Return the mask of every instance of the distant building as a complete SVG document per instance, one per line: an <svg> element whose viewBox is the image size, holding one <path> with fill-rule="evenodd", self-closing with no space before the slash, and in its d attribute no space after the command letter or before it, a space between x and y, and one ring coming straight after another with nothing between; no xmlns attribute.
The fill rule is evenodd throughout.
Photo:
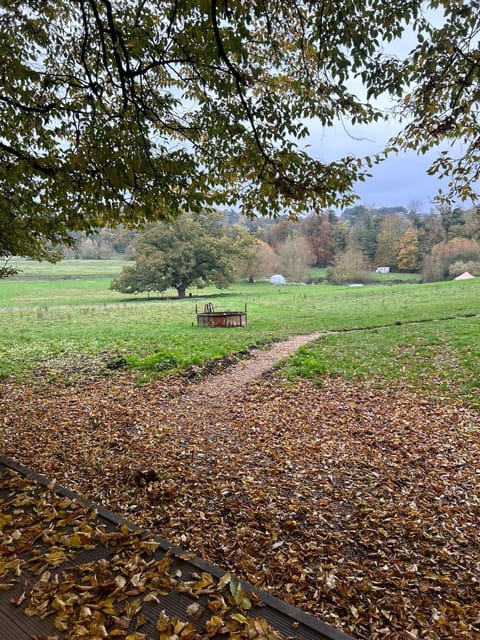
<svg viewBox="0 0 480 640"><path fill-rule="evenodd" d="M382 274L386 274L390 272L390 267L386 266L382 266L384 267L377 267L376 269L376 273Z"/></svg>

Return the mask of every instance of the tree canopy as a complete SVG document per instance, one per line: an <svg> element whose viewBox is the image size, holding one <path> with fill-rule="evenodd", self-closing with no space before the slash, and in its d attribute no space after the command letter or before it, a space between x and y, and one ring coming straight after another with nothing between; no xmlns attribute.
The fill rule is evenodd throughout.
<svg viewBox="0 0 480 640"><path fill-rule="evenodd" d="M125 293L152 292L161 292L171 288L176 289L179 298L185 297L187 288L193 286L201 287L211 283L221 288L233 283L237 275L237 264L244 256L248 256L248 250L255 241L244 229L225 225L220 213L184 213L170 223L162 222L149 224L134 240L135 264L124 268L118 279L112 282L112 288Z"/></svg>
<svg viewBox="0 0 480 640"><path fill-rule="evenodd" d="M308 133L306 122L314 120L327 127L338 121L368 123L385 116L374 100L384 94L394 96L407 121L407 135L398 137L389 148L414 148L424 152L444 139L465 141L464 152L457 161L444 154L432 170L448 173L463 196L471 196L479 170L480 120L478 116L480 0L429 0L340 0L126 0L1 0L0 93L0 257L16 254L53 258L47 244L71 242L69 232L176 217L181 210L199 211L210 205L240 205L249 214L295 213L309 207L345 206L353 202L353 184L364 177L372 160L348 157L325 163L310 156L302 146ZM417 34L417 46L403 59L385 53L385 45L400 37L407 28ZM424 9L435 10L435 24L430 23ZM363 84L361 90L353 92L352 78Z"/></svg>

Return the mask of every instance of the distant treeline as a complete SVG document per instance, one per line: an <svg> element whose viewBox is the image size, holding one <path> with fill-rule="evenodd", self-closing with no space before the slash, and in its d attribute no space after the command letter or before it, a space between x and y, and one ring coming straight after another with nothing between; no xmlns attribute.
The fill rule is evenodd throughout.
<svg viewBox="0 0 480 640"><path fill-rule="evenodd" d="M260 272L249 275L257 278L278 268L288 272L288 264L303 262L303 266L328 267L328 280L335 282L365 278L378 267L388 267L393 271L421 273L424 281L448 279L467 271L476 276L480 275L480 211L476 208L465 209L441 206L428 213L422 213L415 207L386 207L374 208L360 205L346 209L340 216L331 211L303 216L296 221L283 217L275 218L247 218L237 211L229 210L224 213L226 225L241 225L258 240L258 251L265 256L257 265ZM116 256L129 256L136 231L119 226L115 229L99 229L96 234L88 236L80 232L73 234L76 241L75 249L64 249L65 257L83 259L107 259Z"/></svg>

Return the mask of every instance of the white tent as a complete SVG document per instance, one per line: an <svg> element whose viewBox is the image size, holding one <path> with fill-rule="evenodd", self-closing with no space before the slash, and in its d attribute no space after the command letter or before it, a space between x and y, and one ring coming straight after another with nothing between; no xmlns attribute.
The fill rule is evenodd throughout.
<svg viewBox="0 0 480 640"><path fill-rule="evenodd" d="M270 280L271 284L276 285L283 285L287 282L286 281L284 276L280 274L275 274L271 276Z"/></svg>
<svg viewBox="0 0 480 640"><path fill-rule="evenodd" d="M468 272L464 272L464 273L454 278L454 280L462 280L471 279L475 277L476 276L474 276Z"/></svg>

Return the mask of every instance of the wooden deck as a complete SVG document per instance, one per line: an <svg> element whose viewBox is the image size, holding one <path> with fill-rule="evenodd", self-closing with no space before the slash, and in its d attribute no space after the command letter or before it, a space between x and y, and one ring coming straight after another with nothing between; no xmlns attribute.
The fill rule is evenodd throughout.
<svg viewBox="0 0 480 640"><path fill-rule="evenodd" d="M0 637L4 640L41 640L123 638L130 640L166 640L173 637L177 640L196 640L211 638L253 639L348 640L349 636L221 570L170 545L167 541L137 529L134 525L56 485L44 478L0 456Z"/></svg>

